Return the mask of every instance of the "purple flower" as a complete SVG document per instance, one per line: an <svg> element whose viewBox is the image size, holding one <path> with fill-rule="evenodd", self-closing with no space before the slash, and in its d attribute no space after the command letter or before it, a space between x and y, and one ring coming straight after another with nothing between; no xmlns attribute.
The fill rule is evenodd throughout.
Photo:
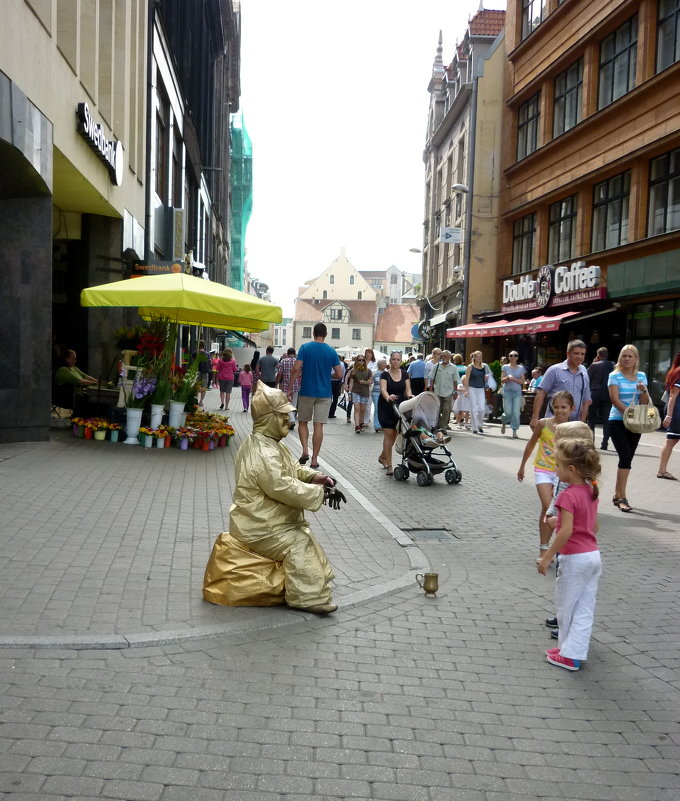
<svg viewBox="0 0 680 801"><path fill-rule="evenodd" d="M144 377L143 375L135 379L132 389L132 393L135 399L140 400L153 392L155 388L157 381L156 377Z"/></svg>

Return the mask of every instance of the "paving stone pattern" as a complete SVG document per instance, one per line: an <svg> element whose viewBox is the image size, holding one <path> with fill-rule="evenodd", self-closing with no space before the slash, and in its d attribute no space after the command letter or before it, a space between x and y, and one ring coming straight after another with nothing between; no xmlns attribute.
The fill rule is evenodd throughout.
<svg viewBox="0 0 680 801"><path fill-rule="evenodd" d="M609 502L616 456L604 453L600 536L604 565L589 661L579 674L549 666L542 652L551 643L543 619L552 613L553 576L540 578L535 570L537 500L534 486L514 479L524 442L505 439L491 426L488 439L458 434L453 448L465 477L459 486L400 484L384 476L378 465L379 437L372 433L357 435L341 420L329 425L322 460L368 500L363 507L354 496L344 513L322 512L313 522L337 569L342 593L409 569L408 550L395 543L366 509L374 505L401 528L447 526L456 536L448 542L418 545L441 578L437 597L425 597L415 584L323 619L303 617L286 628L267 628L152 647L105 650L0 648L0 799L158 799L162 801L303 801L364 798L379 801L519 801L546 798L580 801L675 801L680 798L680 524L677 484L655 479L660 436L647 435L634 464L629 495L637 513L624 516ZM206 551L227 507L230 452L177 454L170 469L159 452L94 457L96 445L58 437L47 446L1 446L0 478L5 488L1 521L3 552L19 571L23 549L34 555L30 527L54 553L23 582L4 565L0 580L12 580L16 592L0 596L3 626L22 608L5 605L23 585L27 601L36 591L35 578L49 579L63 557L62 577L84 571L70 608L79 612L85 590L102 609L104 593L86 583L93 564L124 555L116 574L129 592L135 584L122 567L143 558L172 584L191 593L202 566L196 551ZM139 511L119 508L144 496L143 487L173 488L173 496ZM120 491L136 457L141 461L129 497ZM172 597L165 586L156 602L159 618ZM256 610L260 620L287 614L285 610ZM151 591L134 595L147 616ZM200 544L183 533L202 524ZM109 551L106 534L123 530ZM177 622L166 609L161 625ZM240 611L215 608L217 617ZM91 549L85 528L94 525ZM38 502L44 489L51 503Z"/></svg>

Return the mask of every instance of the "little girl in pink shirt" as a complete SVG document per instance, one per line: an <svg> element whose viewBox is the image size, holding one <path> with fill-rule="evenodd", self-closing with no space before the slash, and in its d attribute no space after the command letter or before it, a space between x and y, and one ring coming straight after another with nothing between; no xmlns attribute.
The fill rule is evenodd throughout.
<svg viewBox="0 0 680 801"><path fill-rule="evenodd" d="M599 528L597 519L598 491L596 480L600 472L599 455L591 443L580 439L562 438L556 441L554 453L558 479L570 485L556 498L557 518L556 534L547 551L537 562L538 572L545 575L555 554L560 553L555 591L555 601L559 632L558 647L546 650L546 658L550 663L572 671L578 670L587 658L593 622L597 590L602 567L596 535Z"/></svg>
<svg viewBox="0 0 680 801"><path fill-rule="evenodd" d="M243 412L247 412L249 407L250 397L253 381L253 375L250 364L245 364L239 375L239 381L242 391Z"/></svg>

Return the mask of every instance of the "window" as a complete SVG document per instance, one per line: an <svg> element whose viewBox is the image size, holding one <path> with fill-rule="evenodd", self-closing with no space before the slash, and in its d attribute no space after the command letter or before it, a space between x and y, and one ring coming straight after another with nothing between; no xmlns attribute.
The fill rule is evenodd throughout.
<svg viewBox="0 0 680 801"><path fill-rule="evenodd" d="M350 285L353 285L354 283L355 277L354 275L350 275L349 280Z"/></svg>
<svg viewBox="0 0 680 801"><path fill-rule="evenodd" d="M657 72L661 71L680 59L680 0L659 0L658 11L657 50Z"/></svg>
<svg viewBox="0 0 680 801"><path fill-rule="evenodd" d="M329 282L331 285L334 284L334 275L330 275L329 280Z"/></svg>
<svg viewBox="0 0 680 801"><path fill-rule="evenodd" d="M327 291L325 290L323 290L322 295L322 299L327 299Z"/></svg>
<svg viewBox="0 0 680 801"><path fill-rule="evenodd" d="M522 0L522 40L524 40L541 22L546 14L546 10L547 0Z"/></svg>
<svg viewBox="0 0 680 801"><path fill-rule="evenodd" d="M534 244L536 229L536 214L531 214L519 220L515 221L513 228L513 250L512 273L517 274L529 271L533 266L533 258Z"/></svg>
<svg viewBox="0 0 680 801"><path fill-rule="evenodd" d="M680 229L680 149L675 149L669 153L652 160L650 166L649 214L648 221L648 235L652 236L674 230Z"/></svg>
<svg viewBox="0 0 680 801"><path fill-rule="evenodd" d="M352 339L355 340L360 340L361 338L361 330L357 328L353 328L355 329L352 329Z"/></svg>
<svg viewBox="0 0 680 801"><path fill-rule="evenodd" d="M307 326L303 327L302 337L305 338L311 338L312 333L312 329L311 326Z"/></svg>
<svg viewBox="0 0 680 801"><path fill-rule="evenodd" d="M339 321L342 320L342 309L340 308L332 308L330 311L330 319Z"/></svg>
<svg viewBox="0 0 680 801"><path fill-rule="evenodd" d="M630 185L630 172L624 172L594 186L592 250L598 251L619 246L628 243L628 216Z"/></svg>
<svg viewBox="0 0 680 801"><path fill-rule="evenodd" d="M357 294L357 298L358 300L362 300L362 291L358 291Z"/></svg>
<svg viewBox="0 0 680 801"><path fill-rule="evenodd" d="M637 59L637 29L638 19L635 15L602 41L600 47L599 99L598 108L603 108L629 91L635 86L635 79Z"/></svg>
<svg viewBox="0 0 680 801"><path fill-rule="evenodd" d="M331 338L334 339L340 339L340 328L332 328L331 331Z"/></svg>
<svg viewBox="0 0 680 801"><path fill-rule="evenodd" d="M390 284L393 285L397 285L398 281L398 275L394 273L390 275Z"/></svg>
<svg viewBox="0 0 680 801"><path fill-rule="evenodd" d="M158 104L156 114L155 163L155 185L156 193L163 204L167 204L168 184L167 186L169 164L168 151L168 134L170 107L169 101L163 89L159 86L158 97Z"/></svg>
<svg viewBox="0 0 680 801"><path fill-rule="evenodd" d="M576 221L577 211L577 196L574 195L551 205L549 212L549 237L548 258L550 263L554 264L565 261L573 257L575 249Z"/></svg>
<svg viewBox="0 0 680 801"><path fill-rule="evenodd" d="M518 114L518 129L517 152L517 159L521 160L538 148L538 132L540 113L540 93L538 93L531 98L519 107Z"/></svg>
<svg viewBox="0 0 680 801"><path fill-rule="evenodd" d="M558 136L576 125L581 119L583 75L583 60L581 59L555 78L554 95L553 136Z"/></svg>

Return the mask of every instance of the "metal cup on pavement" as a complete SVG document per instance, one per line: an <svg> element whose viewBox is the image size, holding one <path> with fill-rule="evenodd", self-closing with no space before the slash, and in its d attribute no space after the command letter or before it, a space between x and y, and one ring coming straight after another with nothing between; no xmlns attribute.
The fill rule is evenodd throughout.
<svg viewBox="0 0 680 801"><path fill-rule="evenodd" d="M424 590L426 595L435 595L439 587L438 580L438 573L425 573L423 574L417 574L415 578L419 586ZM423 579L422 583L419 579Z"/></svg>

